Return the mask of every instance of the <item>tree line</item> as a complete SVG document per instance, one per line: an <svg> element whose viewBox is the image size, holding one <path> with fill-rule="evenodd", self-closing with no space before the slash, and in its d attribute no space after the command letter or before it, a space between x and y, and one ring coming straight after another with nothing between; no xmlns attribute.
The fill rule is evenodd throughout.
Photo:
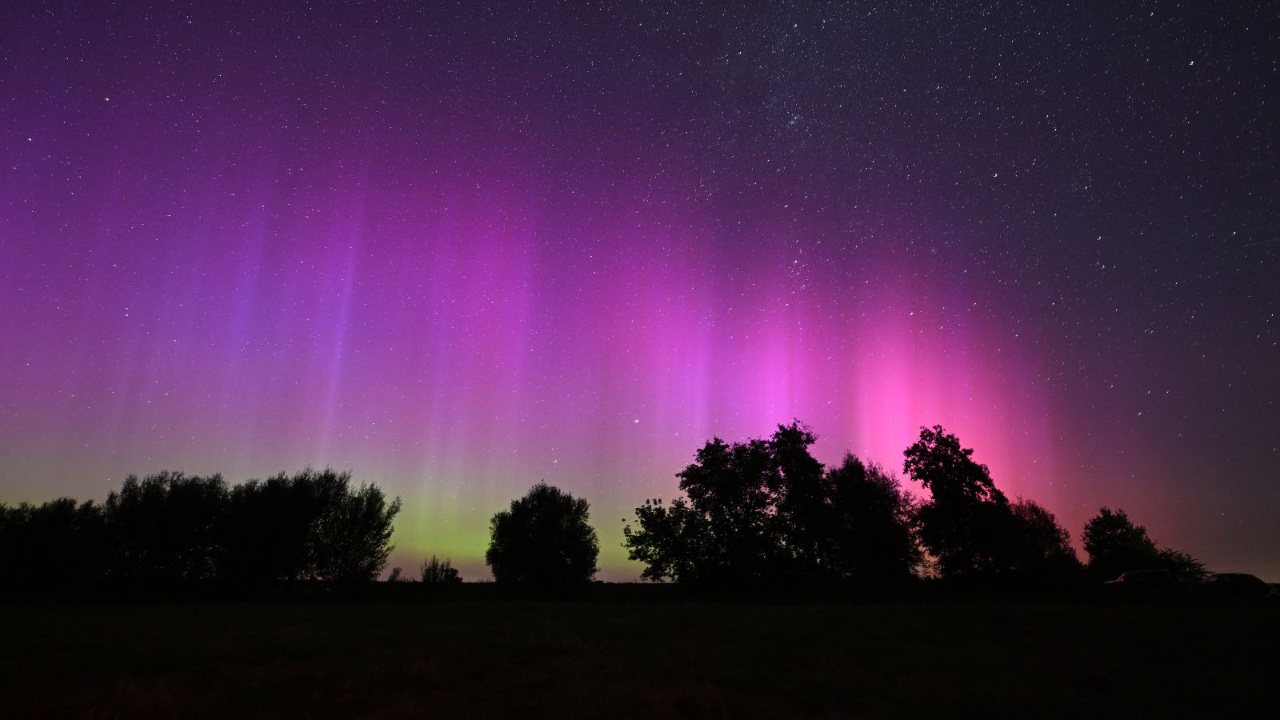
<svg viewBox="0 0 1280 720"><path fill-rule="evenodd" d="M682 496L665 505L661 499L650 500L635 510L636 523L623 529L630 558L645 564L645 579L712 584L892 582L927 575L949 578L1014 578L1042 582L1069 582L1088 574L1108 580L1127 570L1159 568L1187 580L1202 576L1205 568L1187 553L1157 548L1142 526L1134 525L1123 512L1103 508L1084 528L1083 545L1089 556L1087 565L1078 560L1067 531L1046 508L1029 499L1009 500L992 479L989 469L972 458L973 452L940 426L921 428L918 440L904 451L903 472L929 492L928 500L912 496L892 473L848 453L840 464L825 468L808 452L817 437L799 422L778 427L772 436L729 445L716 437L697 452L696 461L678 474Z"/></svg>
<svg viewBox="0 0 1280 720"><path fill-rule="evenodd" d="M773 435L730 444L716 437L696 452L695 461L677 474L681 497L646 500L623 530L628 557L643 564L642 578L694 586L785 586L894 583L924 576L1066 582L1089 576L1108 579L1130 569L1163 569L1185 580L1202 576L1204 566L1187 553L1160 547L1121 510L1103 509L1085 525L1082 540L1089 562L1079 561L1067 532L1050 511L1030 499L1008 499L970 449L941 427L922 428L918 440L904 451L903 471L930 494L926 500L909 493L895 474L850 454L829 468L811 456L815 433L796 422L778 426ZM339 585L372 581L381 575L391 549L392 522L402 506L375 485L352 485L350 473L309 470L230 486L218 475L203 477L166 472L140 479L131 476L101 504L64 498L39 505L0 506L0 590L61 587L99 582L150 585L211 582L253 587L284 581L318 581ZM586 501L541 482L491 519L486 561L497 583L560 587L592 581L600 547ZM450 584L462 581L450 560L432 556L421 565L420 578L425 583ZM397 567L389 579L405 580Z"/></svg>
<svg viewBox="0 0 1280 720"><path fill-rule="evenodd" d="M341 585L372 580L382 572L391 548L392 521L401 508L399 498L389 501L377 485L352 485L350 473L311 469L230 486L220 475L190 477L180 472L163 472L140 479L131 475L101 504L64 498L37 505L24 503L11 508L0 504L0 589L50 589L99 583L128 587L154 587L213 582L253 587L281 581L317 580Z"/></svg>
<svg viewBox="0 0 1280 720"><path fill-rule="evenodd" d="M1127 570L1162 569L1185 581L1203 577L1204 566L1187 553L1156 546L1142 526L1133 524L1123 511L1104 508L1086 524L1082 538L1089 562L1081 563L1065 530L1050 511L1031 499L1009 499L995 484L987 467L973 460L973 451L939 426L922 428L918 440L904 451L903 471L930 494L926 500L910 494L893 473L851 454L827 468L809 452L817 436L799 422L778 426L772 436L729 444L715 437L696 452L695 461L677 474L681 495L669 502L651 498L635 509L635 519L624 527L624 543L630 558L643 564L643 579L707 587L736 588L767 586L788 588L895 583L922 577L1070 584L1090 576L1108 580ZM593 577L598 549L588 521L588 504L541 483L492 521L488 561L498 581L587 582Z"/></svg>

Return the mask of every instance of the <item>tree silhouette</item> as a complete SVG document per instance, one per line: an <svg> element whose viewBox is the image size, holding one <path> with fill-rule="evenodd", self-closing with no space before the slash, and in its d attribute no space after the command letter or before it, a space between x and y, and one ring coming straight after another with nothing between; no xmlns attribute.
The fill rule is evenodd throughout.
<svg viewBox="0 0 1280 720"><path fill-rule="evenodd" d="M681 490L688 494L667 505L654 499L635 509L637 527L624 526L625 545L631 558L645 564L642 578L712 584L829 581L910 577L921 556L910 527L912 501L892 476L849 455L842 466L828 471L808 452L817 437L797 422L778 427L773 436L730 445L716 437L697 452L696 461L678 474Z"/></svg>
<svg viewBox="0 0 1280 720"><path fill-rule="evenodd" d="M832 528L838 523L832 512L832 495L823 465L812 456L809 449L818 439L813 432L798 422L779 427L765 446L772 455L770 464L762 474L766 491L773 499L773 515L769 524L776 543L782 547L776 568L780 575L809 579L825 579L833 573L832 555L835 548L830 541Z"/></svg>
<svg viewBox="0 0 1280 720"><path fill-rule="evenodd" d="M111 544L110 575L117 579L150 583L206 580L214 576L220 551L217 529L226 507L227 487L220 475L207 477L187 476L183 473L165 471L139 480L135 475L127 477L120 490L110 493L104 506L105 521Z"/></svg>
<svg viewBox="0 0 1280 720"><path fill-rule="evenodd" d="M685 497L679 497L668 506L660 499L649 499L634 510L638 527L624 526L624 545L628 550L629 558L644 565L641 576L644 580L658 581L668 578L684 583L708 582L721 573L717 571L724 563L717 553L717 544L714 540L709 519L706 514L695 509Z"/></svg>
<svg viewBox="0 0 1280 720"><path fill-rule="evenodd" d="M1167 570L1182 582L1195 582L1203 579L1206 574L1205 565L1188 553L1167 548L1163 548L1159 552L1160 567Z"/></svg>
<svg viewBox="0 0 1280 720"><path fill-rule="evenodd" d="M462 579L457 570L452 565L450 559L440 560L437 556L433 555L424 561L421 567L421 582L431 584L452 584L461 583Z"/></svg>
<svg viewBox="0 0 1280 720"><path fill-rule="evenodd" d="M722 584L776 580L782 576L812 571L820 563L810 526L795 527L801 518L823 522L818 517L824 479L821 466L807 452L815 437L799 424L780 426L773 437L730 445L715 437L696 452L695 462L677 474L680 489L688 495L665 507L660 500L649 501L635 510L639 528L624 527L625 542L631 558L647 564L642 576L656 580L668 576L680 582Z"/></svg>
<svg viewBox="0 0 1280 720"><path fill-rule="evenodd" d="M1013 528L1015 535L1009 539L1012 553L1012 565L1014 570L1026 576L1043 579L1069 579L1078 575L1082 567L1070 542L1070 533L1059 524L1052 513L1034 501L1020 498L1009 506L1015 522Z"/></svg>
<svg viewBox="0 0 1280 720"><path fill-rule="evenodd" d="M1088 570L1099 579L1111 579L1127 571L1150 569L1165 569L1184 581L1201 578L1204 574L1204 566L1189 554L1171 549L1160 549L1149 536L1144 526L1134 524L1123 510L1103 507L1096 516L1087 522L1083 535L1084 547L1089 556Z"/></svg>
<svg viewBox="0 0 1280 720"><path fill-rule="evenodd" d="M808 448L817 438L807 429L794 422L791 426L779 426L772 438L751 440L730 445L716 437L696 453L696 461L677 474L680 489L685 492L703 522L690 524L689 530L701 526L695 541L702 560L697 579L716 583L775 580L784 575L798 575L814 569L819 563L809 526L798 526L801 519L814 520L822 493L822 466L809 455Z"/></svg>
<svg viewBox="0 0 1280 720"><path fill-rule="evenodd" d="M577 499L555 487L539 482L523 497L512 501L509 510L496 513L491 520L491 542L486 554L486 561L498 583L522 583L544 585L560 585L589 582L597 571L598 543L595 531L588 523L590 506L585 499Z"/></svg>
<svg viewBox="0 0 1280 720"><path fill-rule="evenodd" d="M228 512L229 520L222 528L224 556L219 575L224 580L241 585L258 585L280 580L297 580L309 576L313 526L318 520L320 509L316 494L312 489L316 472L308 468L292 477L280 473L264 481L252 480L231 489Z"/></svg>
<svg viewBox="0 0 1280 720"><path fill-rule="evenodd" d="M1089 556L1089 570L1093 575L1106 579L1114 578L1124 571L1156 568L1159 564L1159 550L1149 537L1145 527L1133 524L1123 510L1112 511L1104 506L1095 517L1088 521L1083 531L1083 545Z"/></svg>
<svg viewBox="0 0 1280 720"><path fill-rule="evenodd" d="M0 588L51 588L107 580L138 588L219 581L247 587L282 580L320 580L335 583L366 582L380 574L391 548L392 521L400 508L399 498L390 502L375 485L350 486L350 474L307 469L290 477L282 473L263 482L255 480L229 488L220 475L201 477L166 471L140 479L130 475L102 506L63 498L36 506L25 503L12 508L0 504Z"/></svg>
<svg viewBox="0 0 1280 720"><path fill-rule="evenodd" d="M227 518L220 532L225 553L218 577L234 583L251 585L283 580L320 580L341 583L372 581L382 571L391 549L392 521L402 506L398 498L388 503L384 493L374 484L351 488L351 473L308 468L291 476L281 473L263 482L251 481L231 489Z"/></svg>
<svg viewBox="0 0 1280 720"><path fill-rule="evenodd" d="M921 429L919 440L905 451L904 470L932 494L931 499L921 505L916 515L921 542L937 560L944 576L990 575L1011 570L1013 562L1010 540L1018 536L1015 519L1006 497L994 484L987 467L972 460L973 449L962 447L957 437L937 426Z"/></svg>
<svg viewBox="0 0 1280 720"><path fill-rule="evenodd" d="M91 501L78 504L72 498L60 498L37 506L26 503L11 508L0 504L0 589L59 588L101 580L105 576L108 545L102 508Z"/></svg>
<svg viewBox="0 0 1280 720"><path fill-rule="evenodd" d="M995 486L987 467L972 460L973 449L962 447L957 437L948 433L939 425L932 428L922 427L919 440L904 451L904 470L915 480L932 493L933 499L945 502L955 502L966 501L1007 503L1005 496Z"/></svg>
<svg viewBox="0 0 1280 720"><path fill-rule="evenodd" d="M898 580L912 577L922 562L922 552L912 527L916 504L911 495L903 490L898 479L874 464L865 464L853 454L847 454L841 465L831 468L827 474L831 512L834 523L834 543L828 554L830 564L841 579L871 580Z"/></svg>
<svg viewBox="0 0 1280 720"><path fill-rule="evenodd" d="M375 485L362 485L357 489L348 487L350 472L338 476L340 481L334 489L336 494L327 498L314 530L312 548L314 564L313 574L318 579L340 583L366 582L375 579L385 566L388 555L395 547L389 542L393 531L393 520L402 507L398 497L388 504L382 490Z"/></svg>

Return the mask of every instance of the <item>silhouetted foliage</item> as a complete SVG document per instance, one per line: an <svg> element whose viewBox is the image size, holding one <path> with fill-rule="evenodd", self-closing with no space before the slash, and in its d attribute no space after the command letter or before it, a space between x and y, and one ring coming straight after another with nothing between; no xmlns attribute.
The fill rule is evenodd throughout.
<svg viewBox="0 0 1280 720"><path fill-rule="evenodd" d="M339 473L329 469L318 471L309 468L291 476L281 473L263 482L251 481L232 489L229 505L232 522L227 523L223 533L226 555L222 577L238 584L258 584L281 580L321 580L344 583L372 580L380 573L391 550L392 521L401 508L398 497L389 504L381 490L372 484L351 488L349 472Z"/></svg>
<svg viewBox="0 0 1280 720"><path fill-rule="evenodd" d="M1111 579L1126 571L1157 568L1159 564L1159 552L1154 542L1149 538L1145 527L1133 524L1123 510L1112 511L1104 506L1095 517L1088 521L1083 531L1083 545L1089 556L1088 567L1091 573L1102 579Z"/></svg>
<svg viewBox="0 0 1280 720"><path fill-rule="evenodd" d="M432 584L450 584L461 583L462 581L457 569L452 566L450 559L440 560L437 556L433 555L424 561L421 567L421 582Z"/></svg>
<svg viewBox="0 0 1280 720"><path fill-rule="evenodd" d="M394 518L402 507L398 498L388 504L382 490L374 485L362 485L358 488L349 488L350 473L342 473L337 488L327 488L334 494L327 495L313 533L312 556L314 578L341 583L365 582L373 580L380 574L393 547L390 543Z"/></svg>
<svg viewBox="0 0 1280 720"><path fill-rule="evenodd" d="M850 454L837 466L825 468L809 452L817 437L806 427L797 422L779 426L771 437L730 444L716 437L697 451L695 461L677 474L683 496L668 504L652 499L636 509L636 526L623 527L629 557L644 564L643 578L712 585L799 584L894 581L914 576L928 550L943 575L958 577L1011 575L1032 579L1071 579L1081 570L1067 532L1047 509L1028 499L1010 503L969 449L939 426L921 429L919 440L905 450L904 470L932 494L928 502L917 502L893 475ZM391 548L392 523L402 504L373 485L352 486L350 472L307 470L229 486L217 475L202 477L167 471L140 479L132 475L100 505L64 498L40 504L0 505L0 590L59 588L105 581L129 589L216 581L249 588L284 581L318 581L334 584L365 583L381 575ZM597 571L598 543L586 502L541 482L491 519L491 542L485 558L498 582L552 585L588 582ZM1204 566L1189 554L1158 546L1122 512L1105 508L1083 530L1090 572L1105 580L1132 570L1158 570L1190 581L1204 575ZM462 582L451 562L433 555L421 565L422 582L442 585ZM391 580L405 579L397 567Z"/></svg>
<svg viewBox="0 0 1280 720"><path fill-rule="evenodd" d="M236 519L222 527L222 537L225 554L220 570L221 579L241 585L258 585L280 580L298 580L307 576L312 527L320 514L309 488L295 487L295 477L299 484L308 484L314 472L309 469L292 478L282 473L263 481L252 480L231 489L229 501L229 514Z"/></svg>
<svg viewBox="0 0 1280 720"><path fill-rule="evenodd" d="M712 567L718 563L715 555L716 545L711 537L711 526L709 518L695 509L686 498L679 497L666 507L661 499L646 500L635 511L638 530L628 525L624 527L624 546L628 548L629 559L643 563L642 579L654 581L670 578L678 582L692 582L705 581L716 573Z"/></svg>
<svg viewBox="0 0 1280 720"><path fill-rule="evenodd" d="M140 480L135 475L127 477L120 490L110 493L104 505L105 520L111 547L109 575L117 580L156 582L201 581L215 576L220 550L216 531L226 509L227 488L221 476L201 477L166 471Z"/></svg>
<svg viewBox="0 0 1280 720"><path fill-rule="evenodd" d="M794 526L797 517L813 518L818 512L824 479L821 465L807 452L815 437L807 430L797 424L779 427L772 439L755 439L731 445L716 437L697 451L695 462L677 474L680 489L687 494L666 507L657 499L635 509L639 528L624 527L625 542L631 558L647 564L642 576L653 581L668 576L678 581L722 584L765 581L815 570L819 560L807 528Z"/></svg>
<svg viewBox="0 0 1280 720"><path fill-rule="evenodd" d="M15 507L0 506L0 588L44 587L55 588L101 580L105 576L108 545L102 508L91 501L78 504L71 498L61 498L37 506L23 503Z"/></svg>
<svg viewBox="0 0 1280 720"><path fill-rule="evenodd" d="M1088 570L1098 579L1114 579L1123 572L1153 569L1167 570L1183 581L1199 579L1204 575L1204 566L1189 554L1170 549L1159 549L1143 526L1134 524L1123 510L1113 511L1104 506L1096 516L1087 522L1083 535L1084 547L1089 556Z"/></svg>
<svg viewBox="0 0 1280 720"><path fill-rule="evenodd" d="M308 468L290 477L282 472L263 482L252 480L233 489L231 499L231 514L236 520L225 527L227 554L223 576L232 582L254 584L282 580L316 579L317 575L318 530L327 506L334 504L346 490L350 476L327 469L318 471Z"/></svg>
<svg viewBox="0 0 1280 720"><path fill-rule="evenodd" d="M1005 496L995 486L987 467L972 460L973 449L962 447L957 437L948 433L939 425L932 428L921 428L919 440L904 451L904 470L932 494L934 500L946 503L979 502L1007 503Z"/></svg>
<svg viewBox="0 0 1280 720"><path fill-rule="evenodd" d="M829 563L839 578L865 580L898 580L912 577L922 562L922 552L912 526L916 505L914 498L902 488L898 479L875 464L866 464L852 454L847 454L841 465L831 468L826 475L835 533L833 546L828 551Z"/></svg>
<svg viewBox="0 0 1280 720"><path fill-rule="evenodd" d="M936 559L941 575L953 577L969 577L1017 574L1025 579L1050 580L1068 580L1078 575L1081 566L1070 543L1070 535L1048 510L1033 501L1020 499L1012 504L995 485L988 468L972 459L973 449L963 447L956 436L948 433L940 426L921 429L919 440L905 451L904 470L931 493L931 499L921 504L916 513L916 522L921 542Z"/></svg>
<svg viewBox="0 0 1280 720"><path fill-rule="evenodd" d="M1083 568L1071 546L1069 532L1058 523L1054 515L1046 509L1033 501L1020 498L1010 505L1016 536L1010 539L1012 553L1011 564L1013 570L1028 577L1044 579L1068 579L1078 576Z"/></svg>
<svg viewBox="0 0 1280 720"><path fill-rule="evenodd" d="M1181 582L1188 583L1200 581L1206 576L1206 568L1202 563L1188 553L1167 548L1159 551L1159 567L1169 571Z"/></svg>
<svg viewBox="0 0 1280 720"><path fill-rule="evenodd" d="M666 507L661 499L649 499L635 509L637 530L628 525L624 527L624 545L628 550L629 558L645 565L640 577L654 582L670 578L678 582L692 582L707 581L709 576L715 576L714 565L719 564L715 555L717 545L711 536L711 525L708 517L694 508L685 497L679 497Z"/></svg>
<svg viewBox="0 0 1280 720"><path fill-rule="evenodd" d="M994 484L987 467L971 459L974 450L962 447L957 437L945 432L941 426L921 429L920 439L905 451L904 470L932 494L931 499L920 506L917 513L919 536L925 547L937 560L940 571L945 576L969 576L998 574L1013 569L1016 553L1010 545L1019 535L1017 524L1006 497Z"/></svg>
<svg viewBox="0 0 1280 720"><path fill-rule="evenodd" d="M389 502L377 486L350 487L350 473L307 470L290 477L281 474L264 482L254 481L229 488L220 476L198 477L167 471L141 479L130 475L102 506L64 498L39 505L0 506L0 589L35 589L107 581L125 587L160 587L216 580L239 585L257 585L280 580L320 580L338 583L369 581L381 572L391 547L392 520L400 507L399 499Z"/></svg>
<svg viewBox="0 0 1280 720"><path fill-rule="evenodd" d="M561 585L589 582L597 571L598 541L594 530L589 524L589 503L544 483L538 483L523 497L513 501L509 510L496 513L491 520L491 540L485 559L498 583L511 582L544 585Z"/></svg>
<svg viewBox="0 0 1280 720"><path fill-rule="evenodd" d="M635 510L638 528L624 527L625 544L631 558L646 564L642 575L645 579L714 584L777 582L787 580L825 581L909 576L921 558L908 523L912 502L893 478L849 455L843 465L827 473L808 451L817 438L799 423L778 427L773 436L730 445L716 437L697 452L696 462L679 473L680 489L688 495L667 505L652 499Z"/></svg>

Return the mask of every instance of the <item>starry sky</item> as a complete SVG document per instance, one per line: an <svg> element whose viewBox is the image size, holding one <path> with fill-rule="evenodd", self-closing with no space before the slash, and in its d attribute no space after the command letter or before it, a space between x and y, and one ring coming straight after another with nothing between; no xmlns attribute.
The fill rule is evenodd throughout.
<svg viewBox="0 0 1280 720"><path fill-rule="evenodd" d="M921 425L942 424L975 450L1006 494L1039 500L1078 537L1099 506L1122 507L1160 543L1193 553L1211 567L1280 579L1280 17L1273 3L751 2L44 3L7 1L0 33L0 501L103 498L130 472L222 473L231 481L330 464L404 498L391 563L415 570L423 554L451 555L466 579L483 579L489 517L540 479L589 499L601 541L602 579L637 578L620 545L622 522L643 499L677 494L675 474L712 435L739 441L799 418L820 436L814 454L833 463L847 450L896 470Z"/></svg>

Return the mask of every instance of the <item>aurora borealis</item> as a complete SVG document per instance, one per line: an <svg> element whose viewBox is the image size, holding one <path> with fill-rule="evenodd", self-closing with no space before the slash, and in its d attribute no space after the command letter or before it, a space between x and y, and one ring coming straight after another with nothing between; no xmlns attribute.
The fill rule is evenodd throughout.
<svg viewBox="0 0 1280 720"><path fill-rule="evenodd" d="M0 52L0 501L103 497L126 475L176 469L239 480L328 464L404 498L391 564L413 569L425 553L452 557L466 579L482 578L489 517L540 479L588 499L601 541L602 579L632 579L618 522L646 498L676 495L676 473L712 435L738 441L800 418L820 436L814 453L828 463L850 450L896 471L919 426L941 424L975 450L1006 494L1039 500L1074 534L1100 506L1122 507L1158 540L1221 568L1280 580L1280 288L1277 13L1264 2L1212 6L974 3L951 9L931 3L383 3L90 5L7 3Z"/></svg>

